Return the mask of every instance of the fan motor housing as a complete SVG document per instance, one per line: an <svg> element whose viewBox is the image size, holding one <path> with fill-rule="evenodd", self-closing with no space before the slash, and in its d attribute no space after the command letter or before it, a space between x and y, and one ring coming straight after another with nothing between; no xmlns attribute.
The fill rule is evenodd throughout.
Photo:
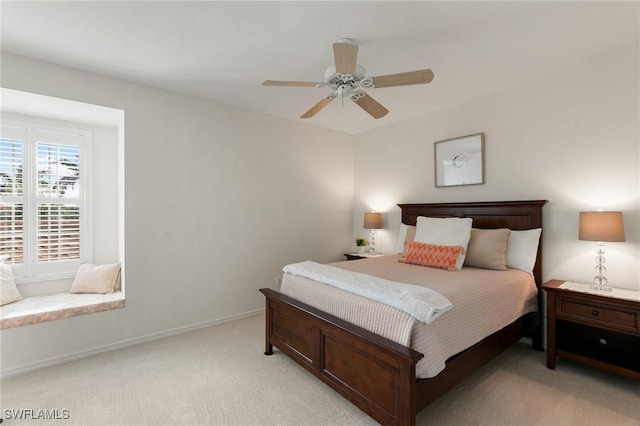
<svg viewBox="0 0 640 426"><path fill-rule="evenodd" d="M334 98L339 95L343 97L356 95L363 88L373 88L372 79L365 78L365 70L361 65L356 65L355 75L347 74L337 73L335 67L333 66L328 67L325 73L325 84L335 91L330 96ZM358 98L365 94L361 94Z"/></svg>

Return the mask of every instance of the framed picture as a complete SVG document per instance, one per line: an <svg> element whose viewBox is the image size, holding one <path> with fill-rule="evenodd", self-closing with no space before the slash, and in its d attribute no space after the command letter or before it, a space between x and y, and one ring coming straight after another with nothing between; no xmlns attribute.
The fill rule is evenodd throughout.
<svg viewBox="0 0 640 426"><path fill-rule="evenodd" d="M484 133L475 134L434 143L435 173L435 186L439 187L484 184Z"/></svg>

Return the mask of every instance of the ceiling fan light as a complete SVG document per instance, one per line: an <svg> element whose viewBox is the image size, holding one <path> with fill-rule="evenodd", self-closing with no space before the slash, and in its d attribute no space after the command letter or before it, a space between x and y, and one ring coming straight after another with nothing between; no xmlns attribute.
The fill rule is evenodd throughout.
<svg viewBox="0 0 640 426"><path fill-rule="evenodd" d="M365 95L366 97L366 93L361 90L357 90L350 94L350 96L351 100L355 102L364 97Z"/></svg>

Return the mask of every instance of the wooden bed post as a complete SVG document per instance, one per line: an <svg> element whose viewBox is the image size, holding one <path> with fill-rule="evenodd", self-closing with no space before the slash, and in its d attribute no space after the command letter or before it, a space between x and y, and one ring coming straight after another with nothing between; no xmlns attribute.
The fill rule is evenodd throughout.
<svg viewBox="0 0 640 426"><path fill-rule="evenodd" d="M266 300L266 304L265 311L266 319L265 323L266 327L265 336L265 350L264 355L273 355L273 346L271 343L270 339L272 332L272 316L270 299L267 296Z"/></svg>

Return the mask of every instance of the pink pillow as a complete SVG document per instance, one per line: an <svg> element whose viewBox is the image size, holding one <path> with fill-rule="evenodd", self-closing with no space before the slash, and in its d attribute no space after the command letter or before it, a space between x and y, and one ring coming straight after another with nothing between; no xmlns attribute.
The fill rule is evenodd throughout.
<svg viewBox="0 0 640 426"><path fill-rule="evenodd" d="M406 263L432 267L449 270L455 270L457 258L464 248L460 246L448 246L436 245L425 243L421 243L414 241L408 241L406 247L405 256L401 261Z"/></svg>

